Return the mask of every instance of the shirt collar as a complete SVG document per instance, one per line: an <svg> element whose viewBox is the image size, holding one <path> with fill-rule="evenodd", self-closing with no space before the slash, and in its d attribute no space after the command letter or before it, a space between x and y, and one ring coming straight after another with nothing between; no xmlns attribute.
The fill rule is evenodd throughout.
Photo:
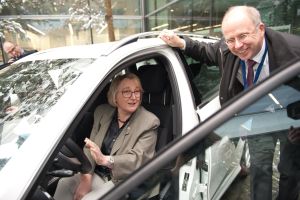
<svg viewBox="0 0 300 200"><path fill-rule="evenodd" d="M265 40L264 38L262 47L258 54L253 57L252 60L257 61L255 62L260 63L262 59L265 49L266 45Z"/></svg>

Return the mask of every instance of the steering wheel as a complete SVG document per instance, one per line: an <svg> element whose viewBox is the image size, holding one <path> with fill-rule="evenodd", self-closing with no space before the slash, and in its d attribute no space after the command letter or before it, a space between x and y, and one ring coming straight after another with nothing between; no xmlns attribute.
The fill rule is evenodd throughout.
<svg viewBox="0 0 300 200"><path fill-rule="evenodd" d="M74 174L79 172L84 174L89 172L92 168L92 166L86 155L84 153L81 147L74 142L71 138L69 138L58 154L54 160L52 168L47 172L47 177L43 180L44 182L39 185L36 189L32 195L30 199L35 200L54 200L52 197L55 191L57 184L58 180L62 177L69 177L74 175Z"/></svg>
<svg viewBox="0 0 300 200"><path fill-rule="evenodd" d="M54 164L57 169L58 167L58 170L54 170L50 172L49 173L54 176L61 177L66 177L71 176L78 172L83 173L87 173L91 170L92 166L86 155L84 153L82 149L70 138L66 140L66 142L57 156L54 160Z"/></svg>

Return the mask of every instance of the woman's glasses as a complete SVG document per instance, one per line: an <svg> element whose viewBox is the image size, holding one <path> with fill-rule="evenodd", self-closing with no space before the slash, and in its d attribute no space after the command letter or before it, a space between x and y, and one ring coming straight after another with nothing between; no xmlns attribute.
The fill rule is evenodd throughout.
<svg viewBox="0 0 300 200"><path fill-rule="evenodd" d="M123 96L123 97L128 98L132 97L132 95L133 93L136 98L140 98L141 96L142 91L138 90L134 91L129 90L125 90L121 92Z"/></svg>

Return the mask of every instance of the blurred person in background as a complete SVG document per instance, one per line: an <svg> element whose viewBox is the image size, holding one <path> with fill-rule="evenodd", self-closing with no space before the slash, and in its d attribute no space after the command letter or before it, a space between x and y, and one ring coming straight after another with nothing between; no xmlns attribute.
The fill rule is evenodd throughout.
<svg viewBox="0 0 300 200"><path fill-rule="evenodd" d="M9 57L8 63L12 63L18 60L19 59L31 54L37 52L37 50L25 50L18 45L14 43L9 41L5 41L3 44L3 49Z"/></svg>

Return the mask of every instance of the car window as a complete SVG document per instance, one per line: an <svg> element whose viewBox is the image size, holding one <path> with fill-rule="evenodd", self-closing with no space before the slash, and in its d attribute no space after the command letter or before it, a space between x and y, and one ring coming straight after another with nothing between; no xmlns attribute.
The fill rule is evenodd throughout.
<svg viewBox="0 0 300 200"><path fill-rule="evenodd" d="M219 84L221 76L220 72L219 67L215 66L209 66L203 63L201 63L189 57L185 56L187 62L190 69L192 73L192 80L191 80L195 86L197 90L201 95L201 103L203 104L207 102L217 95L217 94L219 90Z"/></svg>
<svg viewBox="0 0 300 200"><path fill-rule="evenodd" d="M4 167L7 162L15 152L17 152L20 147L30 134L30 127L33 125L38 123L56 103L68 89L71 84L81 75L84 68L86 66L94 60L92 59L60 59L56 60L43 60L13 64L6 68L0 71L0 154L0 170Z"/></svg>
<svg viewBox="0 0 300 200"><path fill-rule="evenodd" d="M255 176L249 168L263 169L269 174L273 184L272 193L274 200L278 193L279 172L277 169L277 164L280 172L293 178L299 176L299 161L300 109L300 77L295 77L294 79L279 86L265 95L243 110L232 117L208 135L204 140L200 140L196 145L190 146L189 150L177 156L177 159L162 168L136 188L132 189L124 198L129 200L132 196L135 199L149 197L155 195L162 199L235 199L237 196L250 197L250 177L254 177L254 181L259 181L261 174ZM242 173L241 166L245 166L248 173ZM268 158L271 163L269 167L265 162Z"/></svg>

